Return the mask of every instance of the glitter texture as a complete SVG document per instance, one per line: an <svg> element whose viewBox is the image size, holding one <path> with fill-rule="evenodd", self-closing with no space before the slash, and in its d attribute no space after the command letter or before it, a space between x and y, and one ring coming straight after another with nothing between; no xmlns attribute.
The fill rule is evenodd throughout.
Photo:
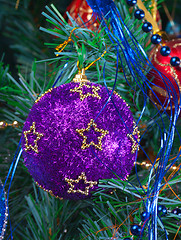
<svg viewBox="0 0 181 240"><path fill-rule="evenodd" d="M0 240L4 239L4 237L6 229L8 215L8 211L7 202L4 190L3 191L3 186L1 180L0 181Z"/></svg>
<svg viewBox="0 0 181 240"><path fill-rule="evenodd" d="M65 178L65 180L69 185L70 187L67 192L70 193L75 193L77 192L82 194L89 195L89 189L93 187L93 186L98 184L97 183L96 181L87 181L87 178L84 172L79 176L78 177L78 178L74 180L75 179L69 179ZM78 183L82 180L84 181L83 184L85 185L89 184L89 186L85 186L83 187L86 189L82 190L79 185L79 189L75 189L75 187L74 183Z"/></svg>
<svg viewBox="0 0 181 240"><path fill-rule="evenodd" d="M132 151L133 142L129 134L134 133L134 120L131 112L125 101L121 99L119 95L114 93L108 104L104 107L109 97L106 88L97 84L85 83L92 88L82 85L82 92L72 92L71 90L79 87L81 83L76 83L72 82L53 89L40 97L38 102L34 104L24 125L22 132L29 131L34 121L36 128L36 132L44 135L37 141L38 149L38 154L31 148L26 152L26 140L23 133L22 138L22 143L24 162L30 173L38 184L46 190L61 198L70 199L83 199L91 196L91 191L96 190L97 186L96 184L90 186L87 196L83 193L87 186L83 180L74 183L74 190L80 189L82 191L69 191L70 186L67 181L69 179L76 180L84 172L87 182L97 182L101 179L115 178L114 171L123 181L130 173L135 161L135 155ZM92 89L96 89L99 98L92 96ZM32 135L28 133L32 146L34 139ZM84 138L88 147L82 148ZM78 131L83 129L87 130L83 132L84 137ZM132 137L139 139L138 133ZM101 149L95 146L101 143ZM85 94L85 97L79 98Z"/></svg>
<svg viewBox="0 0 181 240"><path fill-rule="evenodd" d="M34 123L33 121L32 126L30 126L30 130L28 131L24 131L24 137L26 142L25 146L25 148L26 146L25 151L27 151L31 149L35 152L38 153L38 148L37 141L41 139L40 138L44 135L37 132L36 133L35 121ZM32 138L30 139L28 139L28 134L32 136L33 135L36 135L36 140L35 138L32 142ZM32 135L31 134L32 132Z"/></svg>
<svg viewBox="0 0 181 240"><path fill-rule="evenodd" d="M83 138L82 146L81 147L82 149L89 148L91 145L100 150L102 150L102 138L106 136L105 135L109 133L107 130L99 129L97 128L97 124L95 124L93 119L92 118L89 124L88 122L88 125L86 129L76 129L76 130ZM96 140L94 140L93 134L91 137L91 127L95 128L92 130L94 130L94 134L95 136L95 132L100 132L101 134L101 136L98 136L97 139L97 145L96 142L95 144ZM88 136L84 135L85 133L86 131L88 134ZM89 144L88 142L89 140Z"/></svg>

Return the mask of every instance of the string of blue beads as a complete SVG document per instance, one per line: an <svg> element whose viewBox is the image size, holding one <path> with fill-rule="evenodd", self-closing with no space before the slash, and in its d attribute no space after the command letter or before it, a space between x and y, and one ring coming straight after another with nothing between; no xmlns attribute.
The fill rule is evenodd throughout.
<svg viewBox="0 0 181 240"><path fill-rule="evenodd" d="M130 229L132 235L136 236L140 236L141 235L141 231L142 227L141 226L137 224L133 224ZM167 210L166 206L162 205L158 205L157 208L158 215L161 217L165 216L167 214ZM149 219L148 215L149 214L145 211L141 213L141 221L144 222ZM178 207L174 209L170 212L173 214L179 216L181 216L181 209L179 209ZM126 238L123 240L131 240L131 238Z"/></svg>
<svg viewBox="0 0 181 240"><path fill-rule="evenodd" d="M139 20L142 20L145 16L145 14L143 10L139 9L137 9L134 13L135 18Z"/></svg>
<svg viewBox="0 0 181 240"><path fill-rule="evenodd" d="M165 216L167 213L167 208L163 205L158 205L157 207L157 211L160 217L161 216ZM141 221L144 222L147 220L148 220L149 216L148 218L148 213L145 211L141 213Z"/></svg>
<svg viewBox="0 0 181 240"><path fill-rule="evenodd" d="M159 216L165 216L167 213L167 208L163 205L158 205L157 209Z"/></svg>
<svg viewBox="0 0 181 240"><path fill-rule="evenodd" d="M3 188L3 186L1 180L0 181L0 240L4 239L4 237L6 229L8 214L7 202L5 198L5 194Z"/></svg>
<svg viewBox="0 0 181 240"><path fill-rule="evenodd" d="M172 210L171 213L176 215L181 216L181 209L177 208L176 208Z"/></svg>
<svg viewBox="0 0 181 240"><path fill-rule="evenodd" d="M170 55L171 51L171 49L167 46L162 46L161 41L162 41L162 37L158 34L153 34L151 38L151 42L156 45L159 44L161 45L160 54L163 56L170 56L170 63L173 67L175 67L179 66L181 62L180 58L176 56L172 57ZM143 10L141 9L136 9L134 13L135 18L139 20L142 20L145 16L145 14ZM144 22L142 26L142 30L147 33L151 31L152 31L152 25L151 23L146 21L147 22ZM127 0L127 4L131 7L135 6L137 2L137 0Z"/></svg>
<svg viewBox="0 0 181 240"><path fill-rule="evenodd" d="M131 226L130 230L132 234L136 236L140 236L141 234L141 226L136 224L135 224Z"/></svg>
<svg viewBox="0 0 181 240"><path fill-rule="evenodd" d="M167 208L163 205L158 205L157 209L159 216L165 216L167 213ZM144 222L148 219L148 213L145 211L141 213L141 221ZM181 209L179 209L178 207L174 209L171 211L171 213L176 215L181 216Z"/></svg>
<svg viewBox="0 0 181 240"><path fill-rule="evenodd" d="M142 227L140 225L136 224L135 224L133 225L132 225L130 230L132 234L136 236L140 236L141 235L141 231ZM161 217L166 215L167 213L167 208L163 205L158 205L157 210L159 216ZM149 217L147 212L145 211L141 213L141 221L144 222L150 219L149 218Z"/></svg>

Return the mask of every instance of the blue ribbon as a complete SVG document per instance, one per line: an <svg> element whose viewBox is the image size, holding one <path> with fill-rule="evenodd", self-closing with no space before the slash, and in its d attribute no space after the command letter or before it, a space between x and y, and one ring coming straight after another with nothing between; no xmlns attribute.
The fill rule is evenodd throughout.
<svg viewBox="0 0 181 240"><path fill-rule="evenodd" d="M125 24L118 9L112 0L87 0L88 4L96 14L105 28L106 33L107 32L111 42L115 44L115 49L116 53L119 58L123 71L123 73L128 84L130 85L126 75L125 66L123 62L125 61L130 73L143 94L143 105L139 119L137 121L137 125L144 114L147 100L149 97L147 93L148 88L157 99L161 107L162 105L163 112L157 109L157 114L153 118L153 123L158 125L160 132L160 149L154 162L152 167L155 173L155 181L152 187L150 187L150 181L148 182L146 208L147 213L148 211L148 216L152 215L151 222L145 223L142 230L142 234L147 223L148 225L148 233L149 239L156 240L157 238L157 209L158 195L160 190L163 185L161 184L164 177L168 170L178 159L180 155L180 151L167 170L166 169L171 152L176 131L181 142L180 136L176 128L176 123L180 112L181 104L178 102L181 97L180 91L178 96L175 88L172 82L152 65L144 50ZM163 106L161 102L152 89L152 85L155 85L145 76L145 72L144 66L147 66L153 70L155 75L161 78L164 84L164 90L166 90L168 96L168 100L166 106ZM169 125L167 130L165 124L163 117L163 113L169 120ZM171 106L170 117L166 111L168 106ZM154 166L158 157L159 159L157 171ZM107 25L106 22L108 19L112 27L112 31ZM139 177L136 169L137 179L140 184ZM118 51L121 51L124 57L123 59ZM165 228L164 230L166 239L168 239ZM179 90L177 82L173 79L174 80ZM157 124L161 120L161 125Z"/></svg>

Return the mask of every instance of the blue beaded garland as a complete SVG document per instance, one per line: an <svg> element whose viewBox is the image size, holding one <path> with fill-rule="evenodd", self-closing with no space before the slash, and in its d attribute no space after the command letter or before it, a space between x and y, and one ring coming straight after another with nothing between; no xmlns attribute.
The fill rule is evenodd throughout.
<svg viewBox="0 0 181 240"><path fill-rule="evenodd" d="M154 44L160 44L162 40L162 37L158 34L153 34L151 38L151 42ZM137 9L134 13L135 18L139 20L143 19L145 16L145 14L143 10L141 9ZM171 54L171 49L167 46L162 46L160 50L161 55L164 56L169 56L170 52ZM174 67L179 66L181 62L180 58L176 57L172 57L170 61L170 64ZM145 22L142 26L142 30L145 32L150 32L152 29L152 24L148 22ZM134 6L137 2L137 0L126 0L128 5L130 6Z"/></svg>
<svg viewBox="0 0 181 240"><path fill-rule="evenodd" d="M163 205L158 205L157 210L159 215L162 216L163 216L167 214L167 208Z"/></svg>
<svg viewBox="0 0 181 240"><path fill-rule="evenodd" d="M172 57L170 61L170 64L175 67L180 65L180 58L178 57Z"/></svg>
<svg viewBox="0 0 181 240"><path fill-rule="evenodd" d="M127 4L130 6L134 6L137 2L137 0L127 0Z"/></svg>
<svg viewBox="0 0 181 240"><path fill-rule="evenodd" d="M145 32L150 32L152 29L152 24L149 22L145 22L142 26L142 30Z"/></svg>
<svg viewBox="0 0 181 240"><path fill-rule="evenodd" d="M171 49L167 46L162 46L160 50L161 55L163 56L167 56L171 53Z"/></svg>
<svg viewBox="0 0 181 240"><path fill-rule="evenodd" d="M144 212L142 212L141 215L141 219L144 223L147 219L149 217L146 215L148 215L146 211Z"/></svg>
<svg viewBox="0 0 181 240"><path fill-rule="evenodd" d="M136 225L132 225L130 230L133 235L140 236L141 232L141 226L134 224Z"/></svg>
<svg viewBox="0 0 181 240"><path fill-rule="evenodd" d="M141 9L137 9L134 13L135 18L139 20L143 19L145 16L145 14L143 10Z"/></svg>
<svg viewBox="0 0 181 240"><path fill-rule="evenodd" d="M176 208L171 211L171 212L176 215L181 216L181 209L177 208Z"/></svg>
<svg viewBox="0 0 181 240"><path fill-rule="evenodd" d="M158 34L154 34L153 36L152 34L151 41L153 44L158 44L162 41L162 37Z"/></svg>
<svg viewBox="0 0 181 240"><path fill-rule="evenodd" d="M5 196L4 189L3 191L3 186L0 180L0 239L4 239L4 236L7 222L7 218L8 214L7 212L8 210L6 201Z"/></svg>

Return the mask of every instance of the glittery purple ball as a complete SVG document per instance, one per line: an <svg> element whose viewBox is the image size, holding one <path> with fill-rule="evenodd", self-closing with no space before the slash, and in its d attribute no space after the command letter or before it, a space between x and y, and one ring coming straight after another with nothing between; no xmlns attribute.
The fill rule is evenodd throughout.
<svg viewBox="0 0 181 240"><path fill-rule="evenodd" d="M99 180L104 179L115 178L115 172L123 181L131 171L135 160L135 153L138 146L139 136L138 128L135 126L133 116L126 103L118 94L114 93L107 103L109 96L106 88L96 84L90 83L76 83L72 82L49 90L38 99L32 108L26 121L23 128L22 143L24 162L30 173L38 184L43 188L58 197L68 199L83 199L91 196L91 191L95 191Z"/></svg>

